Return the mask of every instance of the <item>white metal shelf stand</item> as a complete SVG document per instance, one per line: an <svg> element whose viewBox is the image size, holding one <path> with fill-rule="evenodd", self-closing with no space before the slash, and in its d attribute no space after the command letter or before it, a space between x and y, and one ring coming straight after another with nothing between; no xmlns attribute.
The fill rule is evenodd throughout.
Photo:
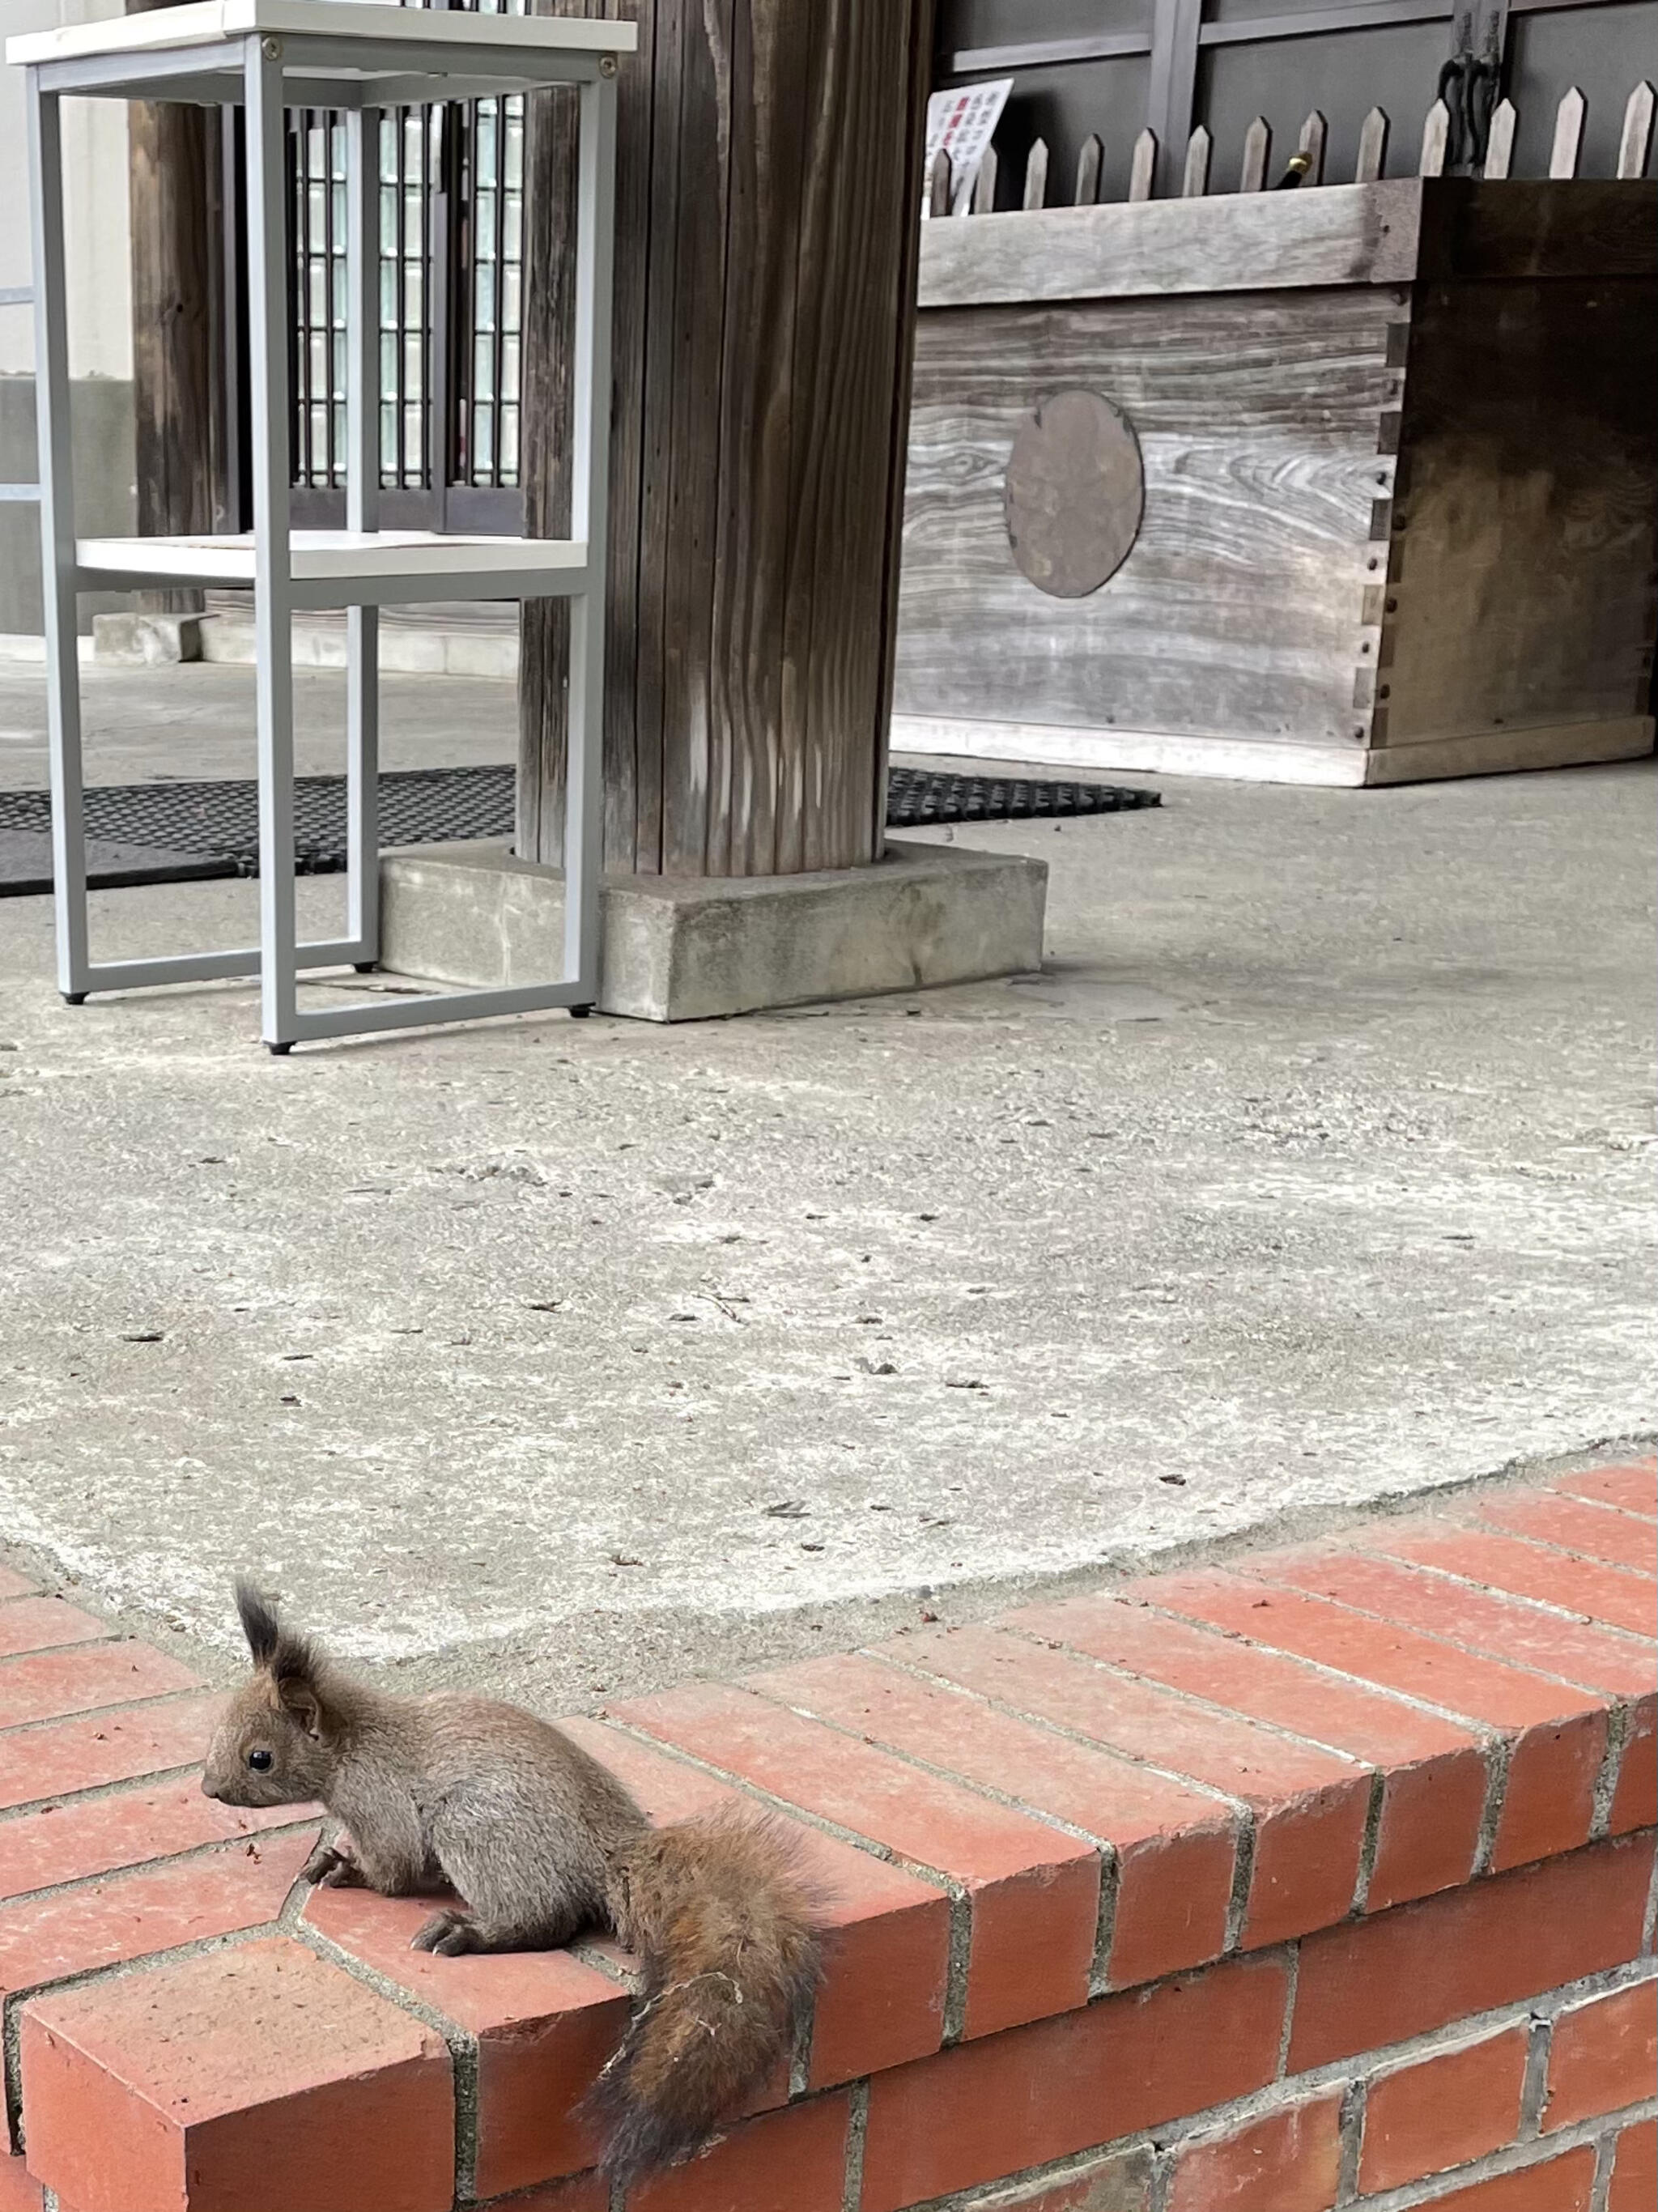
<svg viewBox="0 0 1658 2212"><path fill-rule="evenodd" d="M616 66L637 40L627 22L408 9L346 0L197 0L196 3L11 40L5 52L27 70L45 609L59 989L71 1005L96 991L259 974L264 1042L279 1054L302 1041L562 1006L589 1012L598 985L604 598ZM570 539L457 538L380 530L379 117L385 109L500 94L557 82L579 86L580 106ZM252 536L77 539L73 517L60 109L64 94L246 106L253 527ZM367 970L378 957L378 608L386 603L550 597L570 598L564 977L522 988L434 994L315 1010L296 1002L301 973L349 963ZM255 599L261 937L258 948L101 963L89 958L76 599L81 592L229 582L251 584ZM342 532L290 529L290 413L283 112L286 106L344 110L347 131L347 528ZM291 615L299 609L348 608L348 933L342 940L299 943L296 933Z"/></svg>

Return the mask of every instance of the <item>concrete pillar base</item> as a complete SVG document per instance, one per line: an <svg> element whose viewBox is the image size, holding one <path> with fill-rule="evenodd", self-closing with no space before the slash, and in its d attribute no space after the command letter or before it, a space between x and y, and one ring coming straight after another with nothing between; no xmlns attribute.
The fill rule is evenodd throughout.
<svg viewBox="0 0 1658 2212"><path fill-rule="evenodd" d="M94 659L100 664L127 666L173 665L202 659L203 617L197 614L173 615L127 611L97 615L94 619Z"/></svg>
<svg viewBox="0 0 1658 2212"><path fill-rule="evenodd" d="M1047 865L1030 858L898 842L872 867L766 878L724 879L610 877L604 888L604 956L598 1007L605 1012L664 1022L725 1017L765 1008L919 988L1034 969L1042 963ZM447 982L484 987L512 986L559 974L562 963L562 879L559 871L516 860L503 842L483 841L392 851L381 856L381 963L389 970Z"/></svg>

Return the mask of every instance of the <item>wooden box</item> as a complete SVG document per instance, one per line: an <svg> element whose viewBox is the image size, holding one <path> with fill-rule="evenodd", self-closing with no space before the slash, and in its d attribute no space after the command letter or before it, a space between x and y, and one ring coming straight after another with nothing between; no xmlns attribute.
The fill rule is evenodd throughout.
<svg viewBox="0 0 1658 2212"><path fill-rule="evenodd" d="M1652 748L1652 653L1658 618L1658 183L1429 179L933 220L924 227L893 739L896 749L1077 765L1357 786L1630 757ZM1081 446L1048 436L1062 394L1096 393L1132 435L1111 451Z"/></svg>

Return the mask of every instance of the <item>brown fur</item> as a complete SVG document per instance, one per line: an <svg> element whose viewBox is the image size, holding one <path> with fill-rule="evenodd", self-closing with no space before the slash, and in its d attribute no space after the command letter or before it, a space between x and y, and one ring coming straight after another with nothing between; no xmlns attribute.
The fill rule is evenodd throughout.
<svg viewBox="0 0 1658 2212"><path fill-rule="evenodd" d="M784 2059L819 1977L818 1899L796 1864L796 1853L780 1822L738 1805L638 1837L614 1862L610 1909L620 1939L645 1962L644 2002L589 2100L606 2129L608 2170L626 2179L687 2156L707 2139L710 2116L726 2111Z"/></svg>
<svg viewBox="0 0 1658 2212"><path fill-rule="evenodd" d="M337 1671L311 1641L285 1628L269 1601L240 1582L236 1599L255 1672L232 1699L209 1747L203 1791L234 1806L265 1806L319 1800L347 1825L349 1837L319 1844L303 1870L307 1880L404 1895L453 1886L466 1905L438 1911L413 1938L415 1947L440 1954L557 1947L586 1927L612 1928L643 1965L643 2001L591 2100L605 2126L604 2171L625 2182L693 2152L783 2056L819 1972L816 1906L780 1823L744 1808L654 1831L621 1782L569 1739L526 1711L462 1693L399 1698Z"/></svg>

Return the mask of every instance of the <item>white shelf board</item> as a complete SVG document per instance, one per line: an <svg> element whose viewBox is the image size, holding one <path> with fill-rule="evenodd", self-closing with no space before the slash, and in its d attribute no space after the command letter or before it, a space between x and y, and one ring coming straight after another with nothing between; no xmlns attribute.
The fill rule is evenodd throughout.
<svg viewBox="0 0 1658 2212"><path fill-rule="evenodd" d="M585 568L587 550L581 542L488 536L454 536L413 531L367 532L300 529L290 533L290 575L295 583L417 582L423 579L475 579L481 584L540 571L560 575ZM252 586L257 578L254 537L203 535L86 538L77 542L77 564L82 572L228 586Z"/></svg>
<svg viewBox="0 0 1658 2212"><path fill-rule="evenodd" d="M371 40L378 45L465 48L483 60L511 53L627 54L636 50L637 31L634 23L554 15L526 16L363 4L363 0L191 0L191 3L14 37L6 42L5 59L14 66L223 45L251 35L316 39L348 46L353 40Z"/></svg>

